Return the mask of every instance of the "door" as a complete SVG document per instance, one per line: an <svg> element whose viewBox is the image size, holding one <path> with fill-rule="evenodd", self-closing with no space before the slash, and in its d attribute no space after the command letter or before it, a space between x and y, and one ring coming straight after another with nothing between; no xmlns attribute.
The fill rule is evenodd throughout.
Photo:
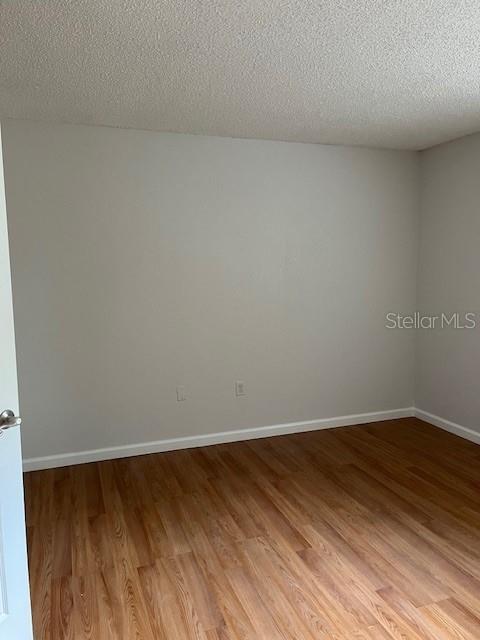
<svg viewBox="0 0 480 640"><path fill-rule="evenodd" d="M20 430L20 426L14 416L18 416L18 398L10 270L2 154L1 135L0 130L0 640L32 640L31 614L27 562Z"/></svg>

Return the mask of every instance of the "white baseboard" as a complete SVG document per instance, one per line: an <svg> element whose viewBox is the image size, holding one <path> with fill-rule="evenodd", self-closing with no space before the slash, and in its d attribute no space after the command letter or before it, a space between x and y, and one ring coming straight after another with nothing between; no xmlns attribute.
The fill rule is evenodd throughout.
<svg viewBox="0 0 480 640"><path fill-rule="evenodd" d="M31 471L72 465L132 456L232 442L332 428L414 416L414 407L343 416L314 420L281 424L268 426L169 439L70 453L24 459L23 464L24 471Z"/></svg>
<svg viewBox="0 0 480 640"><path fill-rule="evenodd" d="M480 444L480 432L477 432L471 429L445 419L420 409L415 408L414 415L418 418L433 425L477 444Z"/></svg>

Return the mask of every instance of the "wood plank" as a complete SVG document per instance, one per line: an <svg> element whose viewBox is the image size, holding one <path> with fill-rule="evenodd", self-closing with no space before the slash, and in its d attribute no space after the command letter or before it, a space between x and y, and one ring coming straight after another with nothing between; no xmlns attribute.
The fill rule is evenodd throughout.
<svg viewBox="0 0 480 640"><path fill-rule="evenodd" d="M26 474L25 485L32 609L36 640L155 640L443 640L480 638L480 448L413 418L380 423L89 464Z"/></svg>

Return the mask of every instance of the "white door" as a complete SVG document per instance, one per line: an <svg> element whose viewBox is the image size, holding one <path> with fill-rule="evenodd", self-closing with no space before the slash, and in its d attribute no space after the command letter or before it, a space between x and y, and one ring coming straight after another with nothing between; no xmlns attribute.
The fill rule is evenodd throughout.
<svg viewBox="0 0 480 640"><path fill-rule="evenodd" d="M28 579L21 449L20 434L20 425L13 426L17 421L10 415L5 415L4 411L12 411L14 416L18 416L18 398L10 270L1 139L0 130L0 640L32 640L32 633L30 599Z"/></svg>

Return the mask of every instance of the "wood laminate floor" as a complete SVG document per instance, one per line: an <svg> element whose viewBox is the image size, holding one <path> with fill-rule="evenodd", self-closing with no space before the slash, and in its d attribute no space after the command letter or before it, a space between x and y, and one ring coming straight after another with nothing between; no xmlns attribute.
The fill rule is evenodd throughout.
<svg viewBox="0 0 480 640"><path fill-rule="evenodd" d="M335 639L480 639L480 447L413 419L408 419L166 453L26 474L27 516L35 640L85 639L106 640Z"/></svg>

